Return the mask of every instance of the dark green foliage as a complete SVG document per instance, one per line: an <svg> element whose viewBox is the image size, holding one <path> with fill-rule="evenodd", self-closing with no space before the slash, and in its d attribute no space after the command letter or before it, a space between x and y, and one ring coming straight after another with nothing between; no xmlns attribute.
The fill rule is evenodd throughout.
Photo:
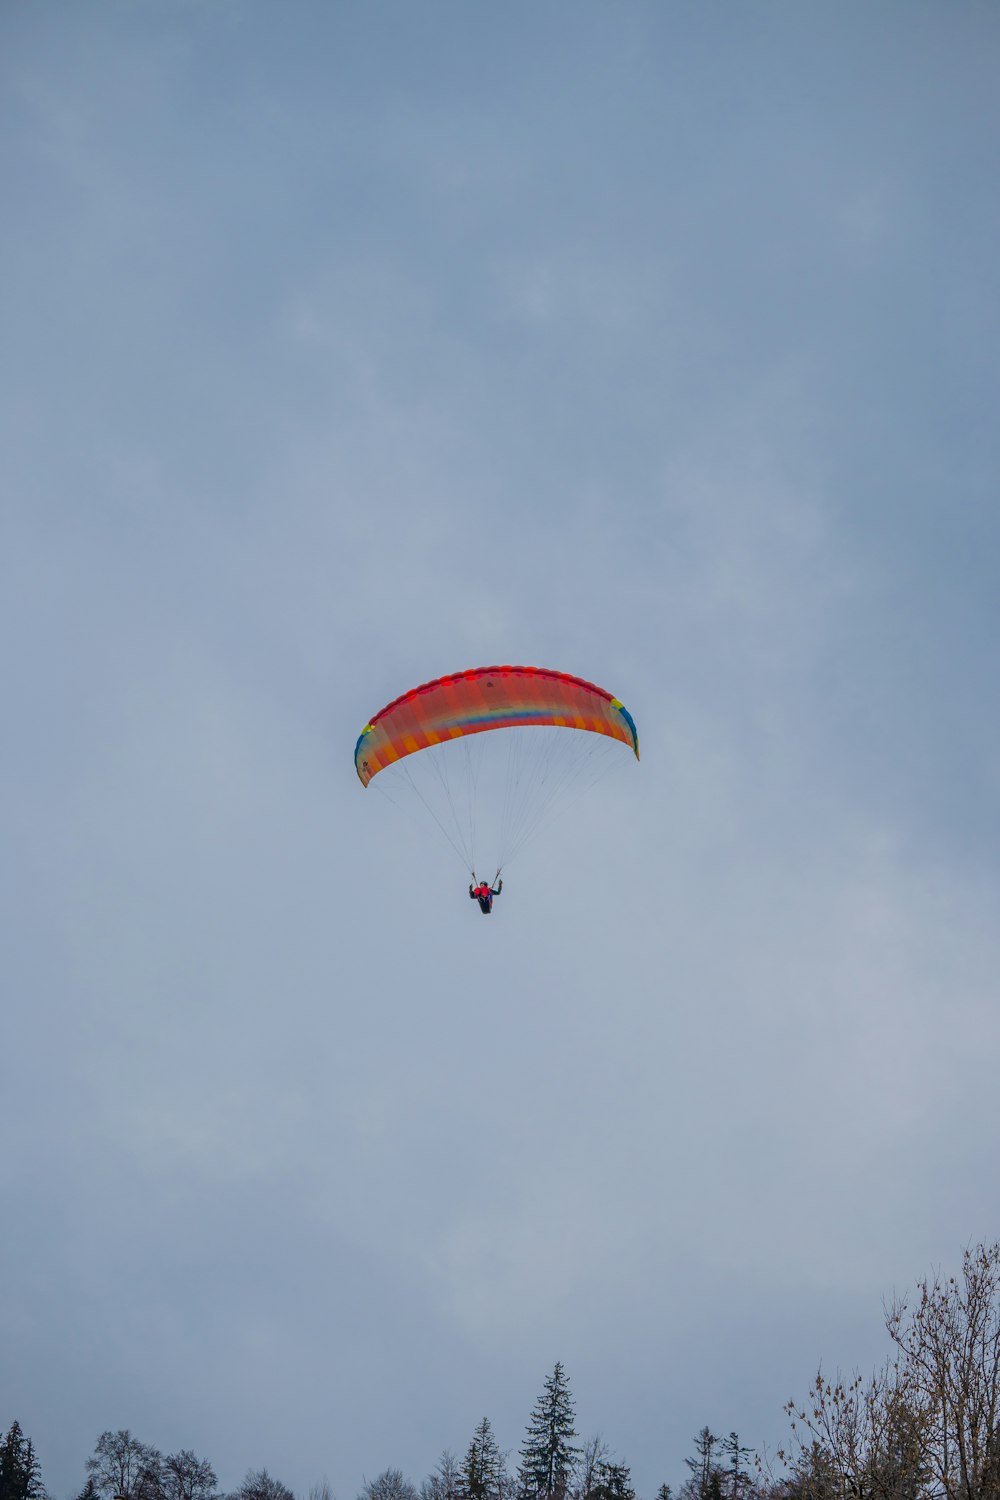
<svg viewBox="0 0 1000 1500"><path fill-rule="evenodd" d="M509 1484L504 1457L497 1443L489 1420L485 1416L476 1428L463 1462L461 1472L464 1495L470 1500L502 1500L509 1488Z"/></svg>
<svg viewBox="0 0 1000 1500"><path fill-rule="evenodd" d="M25 1437L19 1423L15 1420L8 1431L0 1448L0 1500L40 1500L46 1494L40 1478L40 1469L31 1440Z"/></svg>
<svg viewBox="0 0 1000 1500"><path fill-rule="evenodd" d="M752 1476L748 1467L749 1462L754 1455L753 1450L740 1444L738 1435L731 1431L727 1438L721 1441L721 1447L724 1470L724 1492L728 1500L750 1500L755 1488Z"/></svg>
<svg viewBox="0 0 1000 1500"><path fill-rule="evenodd" d="M636 1494L631 1481L630 1467L622 1463L604 1463L601 1467L597 1484L593 1492L594 1500L636 1500Z"/></svg>
<svg viewBox="0 0 1000 1500"><path fill-rule="evenodd" d="M557 1362L531 1415L521 1456L518 1478L518 1488L523 1500L563 1500L573 1475L579 1451L572 1441L577 1435L574 1426L574 1410L567 1377L561 1364Z"/></svg>
<svg viewBox="0 0 1000 1500"><path fill-rule="evenodd" d="M702 1428L695 1438L695 1456L684 1461L690 1472L690 1477L681 1490L681 1500L722 1500L724 1492L723 1471L717 1456L721 1441L707 1426Z"/></svg>

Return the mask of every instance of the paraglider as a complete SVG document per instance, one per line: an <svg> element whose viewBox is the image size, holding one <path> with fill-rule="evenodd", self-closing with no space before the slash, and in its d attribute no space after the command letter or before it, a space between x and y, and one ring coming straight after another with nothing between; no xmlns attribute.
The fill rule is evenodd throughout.
<svg viewBox="0 0 1000 1500"><path fill-rule="evenodd" d="M502 892L503 880L498 878L498 883L494 889L487 881L482 881L475 885L470 882L469 891L470 898L477 900L483 914L491 914L492 910L493 898Z"/></svg>
<svg viewBox="0 0 1000 1500"><path fill-rule="evenodd" d="M569 790L582 791L618 762L620 743L639 757L638 732L630 714L613 694L582 678L540 667L502 665L470 669L426 682L394 699L365 725L355 747L355 769L363 786L376 785L395 803L390 787L417 797L474 879L470 891L487 915L501 887L500 873ZM487 832L494 845L497 872L493 886L481 881L475 890L476 844L491 813L494 825Z"/></svg>

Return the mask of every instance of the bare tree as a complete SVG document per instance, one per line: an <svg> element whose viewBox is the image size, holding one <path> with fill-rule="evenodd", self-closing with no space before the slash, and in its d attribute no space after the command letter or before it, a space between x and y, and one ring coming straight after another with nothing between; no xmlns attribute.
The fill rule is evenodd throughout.
<svg viewBox="0 0 1000 1500"><path fill-rule="evenodd" d="M924 1417L919 1400L898 1363L889 1361L866 1382L860 1375L828 1381L818 1372L809 1404L788 1403L786 1410L792 1419L792 1438L798 1452L791 1464L791 1475L781 1490L787 1500L916 1500L924 1491L927 1474L922 1458ZM786 1460L785 1450L779 1450L778 1459Z"/></svg>
<svg viewBox="0 0 1000 1500"><path fill-rule="evenodd" d="M456 1457L450 1450L444 1450L436 1468L428 1478L423 1481L420 1488L420 1500L463 1500L465 1493L462 1470Z"/></svg>
<svg viewBox="0 0 1000 1500"><path fill-rule="evenodd" d="M323 1479L310 1487L308 1494L308 1500L335 1500L334 1493L327 1477L324 1475Z"/></svg>
<svg viewBox="0 0 1000 1500"><path fill-rule="evenodd" d="M417 1491L411 1482L405 1478L399 1469L385 1469L373 1481L365 1481L357 1500L418 1500Z"/></svg>
<svg viewBox="0 0 1000 1500"><path fill-rule="evenodd" d="M266 1469L258 1471L249 1470L241 1485L229 1500L296 1500L290 1489L279 1480L269 1475Z"/></svg>
<svg viewBox="0 0 1000 1500"><path fill-rule="evenodd" d="M965 1249L961 1278L936 1276L918 1282L913 1306L897 1298L887 1311L886 1323L926 1417L923 1436L926 1461L947 1500L983 1500L988 1493L996 1494L998 1451L1000 1443L1000 1242Z"/></svg>
<svg viewBox="0 0 1000 1500"><path fill-rule="evenodd" d="M200 1459L190 1450L181 1450L177 1453L170 1455L162 1461L161 1476L163 1500L212 1500L216 1493L218 1482L216 1474L209 1461Z"/></svg>
<svg viewBox="0 0 1000 1500"><path fill-rule="evenodd" d="M446 1447L434 1472L426 1478L420 1488L420 1500L467 1500L461 1465L451 1450Z"/></svg>
<svg viewBox="0 0 1000 1500"><path fill-rule="evenodd" d="M610 1448L598 1433L585 1442L581 1450L578 1463L577 1480L573 1493L573 1500L592 1500L601 1481L602 1472L610 1457Z"/></svg>
<svg viewBox="0 0 1000 1500"><path fill-rule="evenodd" d="M99 1438L92 1456L87 1460L86 1469L104 1500L120 1497L124 1500L159 1500L162 1490L162 1456L158 1450L133 1438L128 1429L105 1432Z"/></svg>
<svg viewBox="0 0 1000 1500"><path fill-rule="evenodd" d="M960 1278L935 1276L918 1282L913 1302L897 1297L885 1311L886 1328L896 1349L893 1357L867 1381L859 1375L827 1381L820 1370L808 1402L785 1408L792 1419L792 1448L778 1453L791 1472L774 1490L775 1500L914 1500L1000 1500L1000 1243L966 1249Z"/></svg>

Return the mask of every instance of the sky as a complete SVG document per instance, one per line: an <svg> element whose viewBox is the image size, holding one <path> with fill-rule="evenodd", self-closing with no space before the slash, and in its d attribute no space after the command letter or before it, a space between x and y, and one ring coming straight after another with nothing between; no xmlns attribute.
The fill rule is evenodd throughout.
<svg viewBox="0 0 1000 1500"><path fill-rule="evenodd" d="M418 1482L486 1416L515 1460L530 1409L557 1359L570 1375L581 1438L598 1432L631 1469L641 1500L679 1482L701 1426L774 1450L818 1368L869 1369L886 1354L882 1300L1000 1233L1000 921L999 505L1000 14L988 4L520 4L6 0L0 7L0 654L0 900L4 914L0 1070L0 1427L17 1418L34 1441L53 1500L72 1500L105 1428L210 1459L226 1491L263 1466L302 1496L325 1474L341 1500L390 1464ZM416 682L497 660L553 666L608 687L635 717L643 754L545 829L510 869L488 924L437 831L358 785L351 752L370 715Z"/></svg>

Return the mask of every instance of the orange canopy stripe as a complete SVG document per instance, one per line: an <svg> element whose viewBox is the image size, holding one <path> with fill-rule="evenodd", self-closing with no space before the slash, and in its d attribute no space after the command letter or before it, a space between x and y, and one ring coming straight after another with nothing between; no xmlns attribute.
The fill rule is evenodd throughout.
<svg viewBox="0 0 1000 1500"><path fill-rule="evenodd" d="M357 741L354 764L364 786L386 765L446 739L509 727L555 725L607 735L629 746L639 756L638 737L634 722L621 703L605 690L581 678L545 668L505 665L466 670L422 684L394 700L372 718Z"/></svg>

